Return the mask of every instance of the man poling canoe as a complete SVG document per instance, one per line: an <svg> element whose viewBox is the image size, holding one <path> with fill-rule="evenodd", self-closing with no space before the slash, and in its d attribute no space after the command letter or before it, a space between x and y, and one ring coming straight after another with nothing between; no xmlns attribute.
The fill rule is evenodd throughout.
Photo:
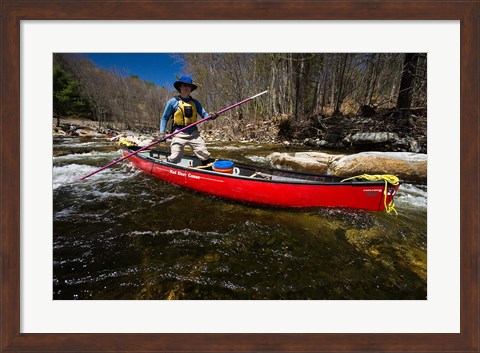
<svg viewBox="0 0 480 353"><path fill-rule="evenodd" d="M218 116L223 113L227 111L245 103L254 99L255 98L268 92L269 91L264 91L260 93L241 101L223 109L217 112L202 119L196 121L182 128L176 130L172 133L163 136L159 139L145 146L114 161L106 165L105 166L85 175L79 178L77 181L84 180L89 177L122 161L136 154L153 146L189 129L206 121L212 119L213 116Z"/></svg>
<svg viewBox="0 0 480 353"><path fill-rule="evenodd" d="M189 127L175 136L170 145L170 154L166 160L171 163L178 163L181 159L183 155L185 146L190 146L194 154L206 165L210 162L210 153L208 152L206 144L199 132L197 126L191 126L195 122L200 118L206 118L210 116L212 120L218 117L218 113L209 114L206 112L201 103L189 94L198 88L193 82L191 78L187 76L183 76L173 84L175 88L180 94L174 97L167 102L160 124L159 133L160 139L165 135L167 124L172 126L170 132L174 132L184 127Z"/></svg>

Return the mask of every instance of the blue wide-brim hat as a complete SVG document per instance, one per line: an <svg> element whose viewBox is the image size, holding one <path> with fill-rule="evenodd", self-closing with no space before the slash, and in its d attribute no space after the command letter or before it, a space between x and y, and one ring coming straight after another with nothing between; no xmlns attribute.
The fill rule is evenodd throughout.
<svg viewBox="0 0 480 353"><path fill-rule="evenodd" d="M193 92L196 88L197 90L197 85L193 84L193 83L192 79L188 76L182 76L178 81L174 82L174 86L177 91L180 92L180 87L181 83L190 84L192 87L191 91Z"/></svg>

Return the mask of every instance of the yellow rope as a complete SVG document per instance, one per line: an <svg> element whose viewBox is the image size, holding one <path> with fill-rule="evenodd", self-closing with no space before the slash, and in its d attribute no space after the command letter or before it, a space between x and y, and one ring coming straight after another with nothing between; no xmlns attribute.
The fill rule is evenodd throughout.
<svg viewBox="0 0 480 353"><path fill-rule="evenodd" d="M354 176L342 180L341 182L354 179L362 179L372 181L381 181L381 180L385 181L385 186L383 194L384 194L384 202L385 210L388 214L393 210L397 216L398 212L395 210L393 200L387 205L386 203L388 187L388 184L395 185L399 185L399 178L393 175L386 174L384 175L374 175L364 174L362 175Z"/></svg>

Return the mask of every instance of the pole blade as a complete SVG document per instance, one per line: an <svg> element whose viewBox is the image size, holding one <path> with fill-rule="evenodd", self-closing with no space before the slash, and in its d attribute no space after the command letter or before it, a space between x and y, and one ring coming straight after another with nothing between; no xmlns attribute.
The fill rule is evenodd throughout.
<svg viewBox="0 0 480 353"><path fill-rule="evenodd" d="M265 91L264 91L251 97L252 99L264 94L268 92L268 90L267 90Z"/></svg>

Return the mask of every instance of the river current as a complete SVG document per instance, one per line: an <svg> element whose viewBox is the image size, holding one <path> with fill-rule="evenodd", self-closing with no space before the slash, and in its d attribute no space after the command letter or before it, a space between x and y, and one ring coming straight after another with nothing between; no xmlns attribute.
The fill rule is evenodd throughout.
<svg viewBox="0 0 480 353"><path fill-rule="evenodd" d="M352 300L425 300L427 296L427 185L401 184L394 205L399 214L340 209L289 209L255 206L216 198L177 187L136 170L125 160L79 183L74 180L121 157L121 153L108 138L54 138L53 151L53 299L72 300L195 299L244 300L307 299ZM269 166L267 155L273 152L292 152L292 148L279 145L261 145L250 143L212 143L207 144L212 157Z"/></svg>

